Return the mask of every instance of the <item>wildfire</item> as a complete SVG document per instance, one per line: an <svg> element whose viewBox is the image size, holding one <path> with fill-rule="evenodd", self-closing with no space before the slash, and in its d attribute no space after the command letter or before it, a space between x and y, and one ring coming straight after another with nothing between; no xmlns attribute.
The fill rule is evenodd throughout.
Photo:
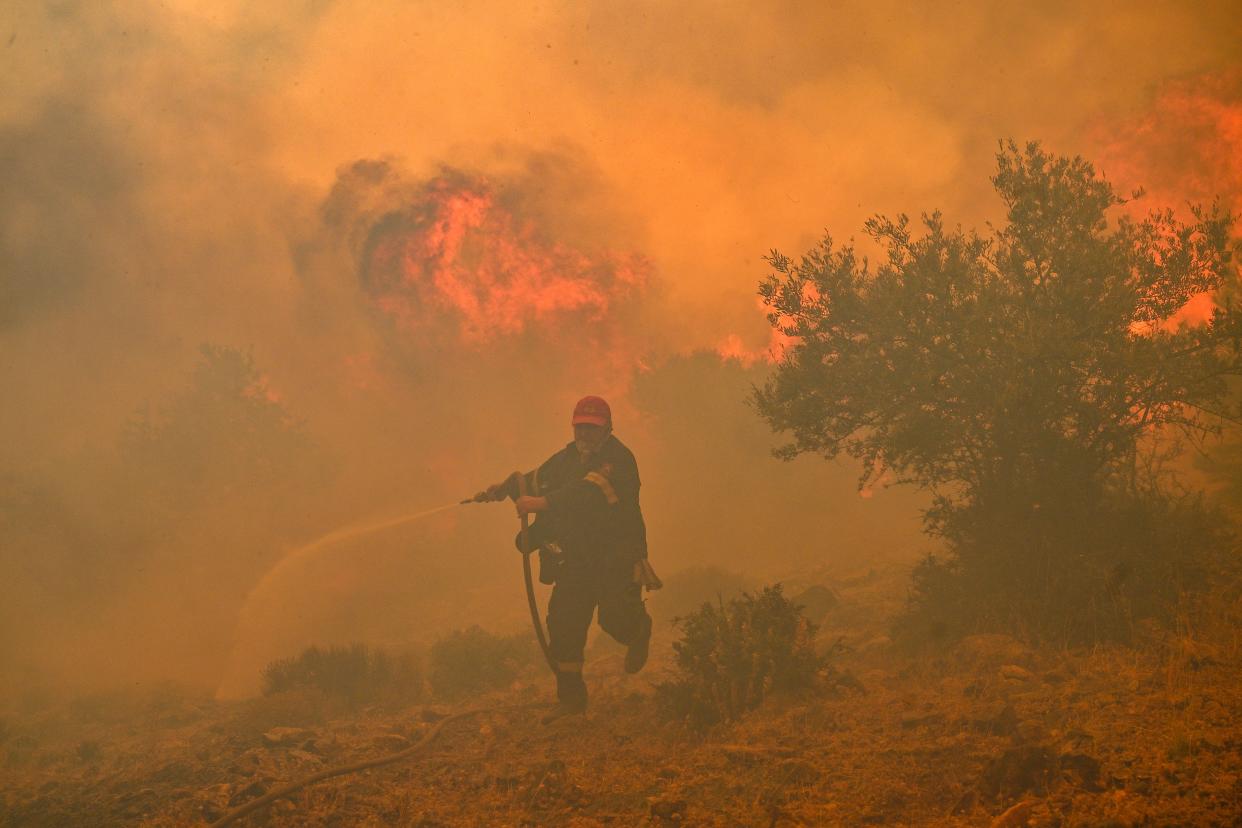
<svg viewBox="0 0 1242 828"><path fill-rule="evenodd" d="M1234 70L1170 82L1159 91L1149 109L1126 124L1096 127L1100 166L1123 192L1141 186L1147 195L1127 206L1137 215L1152 209L1187 210L1189 203L1210 203L1216 200L1236 215L1242 214L1242 72ZM1172 331L1182 325L1200 325L1209 322L1216 304L1210 294L1199 294L1160 325L1138 324L1132 329L1139 333L1158 328Z"/></svg>
<svg viewBox="0 0 1242 828"><path fill-rule="evenodd" d="M1231 70L1168 83L1157 94L1150 108L1127 124L1096 128L1101 143L1100 165L1112 179L1125 187L1144 186L1149 197L1147 206L1183 208L1187 200L1209 202L1217 198L1236 213L1242 206L1242 72Z"/></svg>
<svg viewBox="0 0 1242 828"><path fill-rule="evenodd" d="M788 349L795 344L796 338L786 334L766 323L766 317L770 310L761 300L756 299L756 307L760 318L764 319L768 334L768 342L764 345L752 348L739 334L731 332L716 341L715 350L718 356L724 361L735 361L748 368L756 363L767 364L774 364L780 361ZM806 286L805 291L808 298L815 298L814 287Z"/></svg>
<svg viewBox="0 0 1242 828"><path fill-rule="evenodd" d="M362 282L377 307L405 331L415 333L441 329L446 320L456 329L461 343L477 347L532 330L554 340L565 328L609 322L619 308L637 297L649 280L650 265L634 253L588 250L560 239L552 220L537 212L523 216L520 194L504 184L448 171L428 183L413 202L379 220L372 229L363 255Z"/></svg>

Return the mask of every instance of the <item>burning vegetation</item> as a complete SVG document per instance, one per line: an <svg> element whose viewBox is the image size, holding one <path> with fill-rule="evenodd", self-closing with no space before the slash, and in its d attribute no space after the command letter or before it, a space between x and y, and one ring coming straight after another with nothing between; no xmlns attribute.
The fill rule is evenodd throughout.
<svg viewBox="0 0 1242 828"><path fill-rule="evenodd" d="M555 337L567 328L582 329L617 316L617 306L631 301L647 285L649 265L636 255L604 251L594 255L563 242L520 210L521 189L508 190L485 179L448 169L424 185L421 195L399 211L385 214L376 221L364 244L360 280L378 308L413 336L436 326L447 315L466 345L480 346L501 338L519 335L530 327Z"/></svg>

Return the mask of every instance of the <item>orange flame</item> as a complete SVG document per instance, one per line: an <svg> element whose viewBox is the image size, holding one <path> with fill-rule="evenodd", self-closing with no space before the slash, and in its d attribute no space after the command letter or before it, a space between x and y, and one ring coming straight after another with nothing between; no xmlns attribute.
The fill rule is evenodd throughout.
<svg viewBox="0 0 1242 828"><path fill-rule="evenodd" d="M1139 216L1154 208L1186 212L1190 203L1219 201L1236 215L1242 212L1242 71L1230 70L1167 83L1159 91L1149 109L1129 122L1096 127L1100 166L1122 193L1142 186L1147 196L1126 206L1129 211ZM1159 329L1172 331L1183 325L1195 326L1209 323L1216 305L1211 294L1198 294L1168 319L1156 324L1139 323L1131 329L1138 333Z"/></svg>
<svg viewBox="0 0 1242 828"><path fill-rule="evenodd" d="M429 183L414 203L381 219L372 229L363 264L363 281L376 306L408 333L440 329L446 320L455 327L461 343L477 347L533 329L555 340L558 329L610 322L618 308L638 296L649 280L650 265L639 255L612 251L591 252L560 240L548 221L519 215L514 194L481 178L447 172Z"/></svg>
<svg viewBox="0 0 1242 828"><path fill-rule="evenodd" d="M1149 197L1144 209L1154 207L1183 208L1187 201L1210 202L1217 197L1235 213L1242 209L1242 71L1230 70L1167 83L1160 89L1149 109L1129 122L1098 125L1094 131L1099 144L1098 165L1123 192L1142 185Z"/></svg>

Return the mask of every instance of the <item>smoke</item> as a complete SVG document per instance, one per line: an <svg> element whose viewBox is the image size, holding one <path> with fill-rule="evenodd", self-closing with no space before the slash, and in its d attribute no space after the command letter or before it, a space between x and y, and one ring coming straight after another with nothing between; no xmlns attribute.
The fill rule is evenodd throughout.
<svg viewBox="0 0 1242 828"><path fill-rule="evenodd" d="M600 392L614 401L619 433L638 453L656 564L663 571L716 561L774 578L789 567L911 553L918 503L882 492L860 499L849 467L770 461L763 426L741 402L773 340L754 299L768 249L800 254L826 229L846 236L871 214L943 207L950 219L974 224L996 213L987 180L998 137L1044 138L1055 150L1122 163L1153 190L1209 197L1217 184L1239 191L1228 148L1237 101L1235 4L1126 4L1020 9L973 3L927 13L899 4L554 4L345 2L16 4L0 18L0 369L0 672L19 684L39 676L85 682L173 676L214 684L237 643L237 612L252 587L285 553L343 525L419 510L465 496L517 468L529 468L568 440L567 413L578 395ZM457 513L345 547L289 576L255 658L320 639L423 637L470 619L520 624L524 608L513 599L512 516L497 507ZM279 453L254 450L237 423L263 423ZM159 437L155 454L135 450L135 423ZM751 361L749 366L700 354L704 349ZM1194 137L1171 138L1188 119ZM204 456L212 474L189 471Z"/></svg>

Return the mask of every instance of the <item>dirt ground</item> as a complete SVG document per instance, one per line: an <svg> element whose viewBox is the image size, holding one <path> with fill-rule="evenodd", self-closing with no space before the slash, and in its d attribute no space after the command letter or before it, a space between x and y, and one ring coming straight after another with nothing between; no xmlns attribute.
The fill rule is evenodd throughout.
<svg viewBox="0 0 1242 828"><path fill-rule="evenodd" d="M448 723L423 752L399 764L324 781L241 821L242 825L565 826L629 825L776 826L804 825L1113 826L1242 825L1242 676L1236 628L1214 636L1184 634L1141 649L1033 650L1005 636L976 636L936 652L912 655L895 650L884 634L885 620L900 603L906 581L897 572L822 579L841 600L822 619L821 641L846 645L822 687L800 698L775 699L741 721L701 734L659 719L652 686L670 669L672 630L662 624L647 672L625 676L617 648L596 645L586 668L593 696L590 714L540 725L552 680L534 671L505 691L455 704L367 710L327 718L313 699L290 697L224 704L171 687L15 706L0 719L0 824L7 826L192 825L208 823L263 793L321 769L402 750L449 713L479 711Z"/></svg>

